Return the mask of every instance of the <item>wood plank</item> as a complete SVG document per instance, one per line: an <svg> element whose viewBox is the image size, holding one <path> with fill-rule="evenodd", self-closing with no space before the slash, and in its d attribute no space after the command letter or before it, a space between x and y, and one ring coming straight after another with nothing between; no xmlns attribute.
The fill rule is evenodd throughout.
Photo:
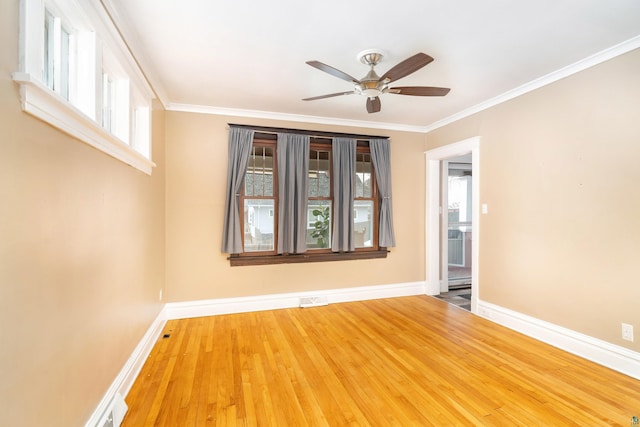
<svg viewBox="0 0 640 427"><path fill-rule="evenodd" d="M640 415L640 381L567 353L427 296L417 296L330 305L305 309L289 309L168 321L165 330L171 337L159 339L126 399L130 407L122 426L294 426L521 425L628 425L632 415Z"/></svg>

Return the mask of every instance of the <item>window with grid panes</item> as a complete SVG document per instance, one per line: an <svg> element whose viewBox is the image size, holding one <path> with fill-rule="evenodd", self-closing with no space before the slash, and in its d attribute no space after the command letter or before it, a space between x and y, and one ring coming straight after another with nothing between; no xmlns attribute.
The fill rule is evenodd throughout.
<svg viewBox="0 0 640 427"><path fill-rule="evenodd" d="M330 146L319 144L311 144L309 159L307 219L308 217L307 234L307 246L308 250L329 250L331 246L332 193L331 176L331 150Z"/></svg>
<svg viewBox="0 0 640 427"><path fill-rule="evenodd" d="M358 147L356 154L355 181L354 212L354 239L356 248L373 248L377 246L377 211L378 197L375 184L371 156L368 147Z"/></svg>
<svg viewBox="0 0 640 427"><path fill-rule="evenodd" d="M278 218L278 198L277 141L268 137L266 133L254 138L240 200L242 208L242 219L243 253L230 257L231 265L244 265L267 264L286 262L304 262L375 258L386 257L386 248L378 247L378 195L368 141L359 141L357 145L354 178L355 187L353 216L355 252L331 252L331 239L334 213L333 194L332 146L330 138L314 138L311 143L309 153L307 220L307 230L306 234L307 252L303 254L289 254L285 256L277 254Z"/></svg>
<svg viewBox="0 0 640 427"><path fill-rule="evenodd" d="M250 156L241 197L241 201L243 208L243 247L245 253L275 254L276 249L275 238L277 234L277 191L276 146L275 142L265 141L263 142L254 142Z"/></svg>

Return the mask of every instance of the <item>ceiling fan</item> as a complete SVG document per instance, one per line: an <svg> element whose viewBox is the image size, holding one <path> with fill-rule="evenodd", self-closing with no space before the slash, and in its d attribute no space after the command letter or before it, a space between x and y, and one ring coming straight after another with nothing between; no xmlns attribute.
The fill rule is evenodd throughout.
<svg viewBox="0 0 640 427"><path fill-rule="evenodd" d="M370 66L370 70L365 77L359 80L337 69L318 61L306 61L307 64L329 74L354 84L354 90L312 97L303 99L305 101L310 101L344 95L359 94L367 97L366 108L369 114L381 111L381 102L379 96L385 93L416 96L443 96L450 92L450 88L416 86L396 87L390 88L389 84L406 76L413 73L433 61L432 57L423 53L418 53L403 61L393 67L380 77L376 74L374 67L382 60L383 54L379 50L369 49L358 54L359 61Z"/></svg>

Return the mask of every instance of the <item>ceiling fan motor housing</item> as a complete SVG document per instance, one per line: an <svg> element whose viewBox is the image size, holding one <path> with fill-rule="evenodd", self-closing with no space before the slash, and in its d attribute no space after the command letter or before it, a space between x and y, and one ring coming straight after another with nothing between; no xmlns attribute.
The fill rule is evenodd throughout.
<svg viewBox="0 0 640 427"><path fill-rule="evenodd" d="M374 67L381 61L384 56L383 52L377 49L367 49L358 54L358 60L363 63L370 66L370 70L365 77L360 80L360 83L355 85L355 89L356 93L372 98L378 96L386 91L388 88L386 79L381 82L380 78L374 70Z"/></svg>

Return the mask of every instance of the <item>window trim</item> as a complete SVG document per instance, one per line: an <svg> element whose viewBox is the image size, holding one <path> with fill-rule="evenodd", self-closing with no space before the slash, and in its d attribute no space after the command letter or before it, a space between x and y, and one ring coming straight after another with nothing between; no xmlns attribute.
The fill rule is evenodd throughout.
<svg viewBox="0 0 640 427"><path fill-rule="evenodd" d="M275 264L289 264L315 262L344 261L387 258L387 254L391 251L384 247L380 247L377 249L362 248L353 252L319 252L315 251L298 254L264 255L260 256L236 255L231 255L227 258L232 266L270 265Z"/></svg>
<svg viewBox="0 0 640 427"><path fill-rule="evenodd" d="M371 247L359 247L351 252L332 252L330 248L326 249L311 249L304 253L296 254L279 254L271 252L243 252L239 254L232 254L227 257L232 267L237 266L284 264L315 262L344 261L366 259L375 259L386 258L389 251L386 247L379 246L378 233L380 203L375 173L372 169L371 175L373 182L371 199L367 198L363 200L373 200L376 214L373 220L375 232L373 238L375 244ZM275 154L277 150L276 134L265 132L262 127L260 132L255 133L252 145L273 145ZM311 144L313 148L329 147L330 156L332 156L330 135L312 137ZM364 138L361 136L356 138L357 142L356 153L366 152L370 153L368 142L369 137ZM244 182L243 189L240 199L240 222L243 226L242 231L242 243L244 248L244 220L242 207L244 203ZM277 239L274 232L274 246L277 250ZM277 177L278 172L276 168L273 175ZM278 193L274 192L274 197L277 201ZM333 184L330 191L333 199ZM333 172L332 167L330 175L333 180ZM275 159L274 164L277 168L277 163ZM362 143L366 143L366 148ZM277 213L277 204L275 208Z"/></svg>
<svg viewBox="0 0 640 427"><path fill-rule="evenodd" d="M91 146L149 175L155 165L152 160L151 115L153 92L142 72L101 4L95 1L80 2L76 0L21 0L20 17L20 58L19 71L13 73L12 78L20 87L21 106L24 111ZM82 51L81 66L85 68L87 63L95 69L89 82L80 81L82 92L90 95L77 99L67 100L64 96L48 87L44 81L44 18L46 11L53 11L54 15L60 14L64 24L72 28L83 27L76 34L91 34L92 49ZM112 53L130 81L129 117L142 119L141 124L149 129L134 131L136 125L130 122L128 144L102 127L101 98L102 83L97 76L102 74L102 54L106 50ZM148 139L148 141L132 141L135 134ZM145 116L133 114L138 109ZM81 35L83 46L88 41Z"/></svg>
<svg viewBox="0 0 640 427"><path fill-rule="evenodd" d="M13 73L13 79L21 85L22 110L42 120L97 149L150 175L156 164L105 130L93 120L77 109L58 94L54 93L40 82L33 79L30 74L20 73Z"/></svg>

